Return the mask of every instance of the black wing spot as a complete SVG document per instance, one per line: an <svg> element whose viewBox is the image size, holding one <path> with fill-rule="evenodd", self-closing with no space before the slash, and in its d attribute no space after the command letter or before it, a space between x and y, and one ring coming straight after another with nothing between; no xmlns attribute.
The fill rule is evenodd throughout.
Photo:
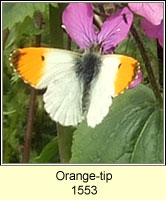
<svg viewBox="0 0 166 200"><path fill-rule="evenodd" d="M43 56L41 56L41 60L44 61L45 59L45 57Z"/></svg>
<svg viewBox="0 0 166 200"><path fill-rule="evenodd" d="M121 66L121 62L118 67L118 70Z"/></svg>

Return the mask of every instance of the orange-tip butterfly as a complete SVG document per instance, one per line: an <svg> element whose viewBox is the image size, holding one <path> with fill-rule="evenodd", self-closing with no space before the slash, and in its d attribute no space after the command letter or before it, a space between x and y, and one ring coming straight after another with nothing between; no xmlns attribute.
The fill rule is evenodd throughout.
<svg viewBox="0 0 166 200"><path fill-rule="evenodd" d="M12 53L10 58L11 64L22 78L26 82L27 82L36 89L41 89L46 88L46 91L43 97L45 105L45 109L53 120L65 126L73 125L74 126L86 119L89 127L94 127L102 121L109 111L109 108L112 103L112 98L123 92L137 77L139 69L139 65L137 61L131 57L116 54L102 55L95 53L90 50L82 54L66 50L40 47L30 47L16 50Z"/></svg>

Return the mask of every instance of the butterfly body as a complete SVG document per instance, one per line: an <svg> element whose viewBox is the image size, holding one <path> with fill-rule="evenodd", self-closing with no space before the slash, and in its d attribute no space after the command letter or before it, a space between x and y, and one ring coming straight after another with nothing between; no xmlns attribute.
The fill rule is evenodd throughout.
<svg viewBox="0 0 166 200"><path fill-rule="evenodd" d="M46 48L36 48L31 47L15 50L11 56L11 63L22 78L32 86L38 89L46 88L46 91L43 96L46 111L51 117L54 120L65 126L76 125L86 118L89 126L94 127L102 121L107 114L112 103L112 98L117 95L123 92L135 78L139 69L137 61L131 57L119 55L101 55L91 51L87 52L82 55L78 53L60 49Z"/></svg>
<svg viewBox="0 0 166 200"><path fill-rule="evenodd" d="M95 53L91 52L88 52L81 57L76 59L75 68L76 75L78 76L80 82L82 82L83 88L82 105L82 114L86 114L88 110L89 100L89 96L91 92L92 79L93 80L95 80L99 73L101 66L102 63L99 55Z"/></svg>

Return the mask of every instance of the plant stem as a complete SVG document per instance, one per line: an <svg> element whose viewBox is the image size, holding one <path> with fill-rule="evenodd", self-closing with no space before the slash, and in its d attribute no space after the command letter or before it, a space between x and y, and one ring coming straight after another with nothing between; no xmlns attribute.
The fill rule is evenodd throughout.
<svg viewBox="0 0 166 200"><path fill-rule="evenodd" d="M71 127L64 127L57 123L57 127L58 139L59 148L60 162L63 163L69 163L69 161L71 157L71 148L72 144L73 128Z"/></svg>
<svg viewBox="0 0 166 200"><path fill-rule="evenodd" d="M31 147L32 133L34 119L35 113L36 94L36 90L35 89L31 87L30 90L30 96L29 111L27 121L27 125L25 139L24 145L23 154L22 162L25 163L29 162L30 152ZM42 29L42 25L43 21L41 13L38 13L36 17L37 25L39 29ZM39 47L41 43L41 35L37 35L36 38L36 42L35 46Z"/></svg>
<svg viewBox="0 0 166 200"><path fill-rule="evenodd" d="M57 123L57 130L58 138L59 154L61 163L69 163L69 161L71 157L71 152L72 140L73 132L71 127L64 127ZM71 50L71 39L68 35L67 40L67 49L70 50Z"/></svg>
<svg viewBox="0 0 166 200"><path fill-rule="evenodd" d="M58 8L56 8L51 5L49 7L50 26L51 45L52 47L59 48L63 48L63 30L61 26L62 24L61 19L62 13L66 5L67 4L59 3L58 6ZM70 127L64 127L57 123L57 128L58 142L59 150L60 162L63 163L68 163L70 159L71 155L72 137L72 133ZM67 49L71 50L71 39L69 36L67 39Z"/></svg>
<svg viewBox="0 0 166 200"><path fill-rule="evenodd" d="M23 151L23 156L22 161L23 163L27 163L29 161L30 153L31 145L32 133L33 125L35 110L36 93L36 90L34 88L30 88L30 106L28 115L27 124L25 139Z"/></svg>
<svg viewBox="0 0 166 200"><path fill-rule="evenodd" d="M103 5L98 5L98 6L100 12L100 16L102 16L102 21L105 21L107 17L106 16L105 10ZM104 18L104 16L105 16L105 17Z"/></svg>
<svg viewBox="0 0 166 200"><path fill-rule="evenodd" d="M151 63L145 49L140 37L136 29L133 24L131 31L131 32L137 44L141 54L144 61L145 65L148 75L149 81L153 90L154 94L156 98L159 102L161 105L163 102L163 100L161 95L160 92L157 82L155 78L151 64Z"/></svg>
<svg viewBox="0 0 166 200"><path fill-rule="evenodd" d="M71 50L71 43L72 41L69 35L67 38L67 49L70 50Z"/></svg>
<svg viewBox="0 0 166 200"><path fill-rule="evenodd" d="M61 48L63 47L63 32L61 26L62 25L61 18L61 4L59 4L59 7L55 7L50 4L49 7L49 13L50 27L50 31L51 45L52 47Z"/></svg>
<svg viewBox="0 0 166 200"><path fill-rule="evenodd" d="M159 73L159 82L162 90L163 86L163 49L160 45L158 41L157 42L157 49L158 59Z"/></svg>

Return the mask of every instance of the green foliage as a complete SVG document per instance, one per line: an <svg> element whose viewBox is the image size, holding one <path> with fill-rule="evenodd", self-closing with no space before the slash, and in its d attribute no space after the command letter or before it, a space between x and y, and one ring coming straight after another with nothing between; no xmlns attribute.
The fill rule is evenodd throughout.
<svg viewBox="0 0 166 200"><path fill-rule="evenodd" d="M16 87L11 87L11 86L8 88L12 88L5 93L3 97L3 141L4 139L3 147L4 153L3 158L5 163L15 163L20 162L21 157L20 153L22 146L21 144L23 141L25 130L26 123L27 105L27 92L19 80L15 86ZM18 89L19 87L19 99L18 96ZM24 102L24 104L21 103ZM4 83L5 84L6 80Z"/></svg>
<svg viewBox="0 0 166 200"><path fill-rule="evenodd" d="M29 101L30 97L29 94L30 90L28 85L24 84L22 80L19 79L18 74L14 72L9 63L9 55L13 49L20 47L27 46L34 46L35 44L36 36L42 34L42 40L41 42L48 46L50 41L46 40L49 36L49 26L46 24L49 24L49 3L3 3L3 22L4 28L9 28L9 34L5 43L4 49L3 70L3 128L3 163L20 163L22 159L22 154L27 123L27 119L29 107ZM42 96L40 94L43 92L39 92L36 103L36 111L32 137L31 153L29 162L37 162L36 158L39 156L43 149L56 135L56 124L50 120L49 116L45 112L43 108ZM43 12L43 19L46 25L43 25L43 29L41 31L36 25L36 21L33 19L36 18L36 11ZM51 3L52 8L59 6L55 3ZM54 160L55 162L59 162L59 154Z"/></svg>
<svg viewBox="0 0 166 200"><path fill-rule="evenodd" d="M163 131L162 110L155 100L153 93L150 89L145 86L141 85L132 90L129 90L115 98L112 105L109 113L102 123L95 128L88 128L86 123L82 123L74 133L74 140L72 148L72 155L71 162L74 163L163 163Z"/></svg>
<svg viewBox="0 0 166 200"><path fill-rule="evenodd" d="M3 29L7 28L11 29L16 23L20 23L24 21L24 19L28 16L32 18L34 14L35 11L39 11L44 12L46 8L49 4L47 3L33 3L25 2L22 2L18 3L3 3ZM52 3L50 4L56 7L57 5L57 3Z"/></svg>
<svg viewBox="0 0 166 200"><path fill-rule="evenodd" d="M59 151L58 146L58 138L56 137L52 139L43 149L39 157L36 158L36 162L39 163L52 163L59 162L58 155Z"/></svg>
<svg viewBox="0 0 166 200"><path fill-rule="evenodd" d="M93 129L88 127L85 121L77 127L62 127L53 122L44 110L43 106L42 95L44 91L39 91L36 100L36 110L32 135L30 159L29 163L59 163L61 159L59 153L63 156L63 161L73 163L163 163L163 111L154 96L152 90L148 88L147 75L142 57L135 41L131 34L128 38L121 43L116 49L116 53L121 54L129 55L136 58L140 63L144 76L143 84L118 96L114 99L108 115L99 126ZM35 46L37 37L41 35L41 46L46 46L64 48L68 47L68 38L61 27L61 15L67 3L28 3L3 3L3 29L8 31L4 40L3 63L3 163L20 163L22 159L22 155L27 124L27 117L29 109L30 90L28 85L23 82L10 66L8 58L13 49L28 46ZM154 70L156 79L158 78L158 61L156 41L148 38L140 29L140 18L136 18L135 23L149 57ZM37 25L37 17L39 13L42 15L43 22L41 30ZM74 50L78 47L73 41L70 48ZM62 151L67 152L64 156Z"/></svg>

